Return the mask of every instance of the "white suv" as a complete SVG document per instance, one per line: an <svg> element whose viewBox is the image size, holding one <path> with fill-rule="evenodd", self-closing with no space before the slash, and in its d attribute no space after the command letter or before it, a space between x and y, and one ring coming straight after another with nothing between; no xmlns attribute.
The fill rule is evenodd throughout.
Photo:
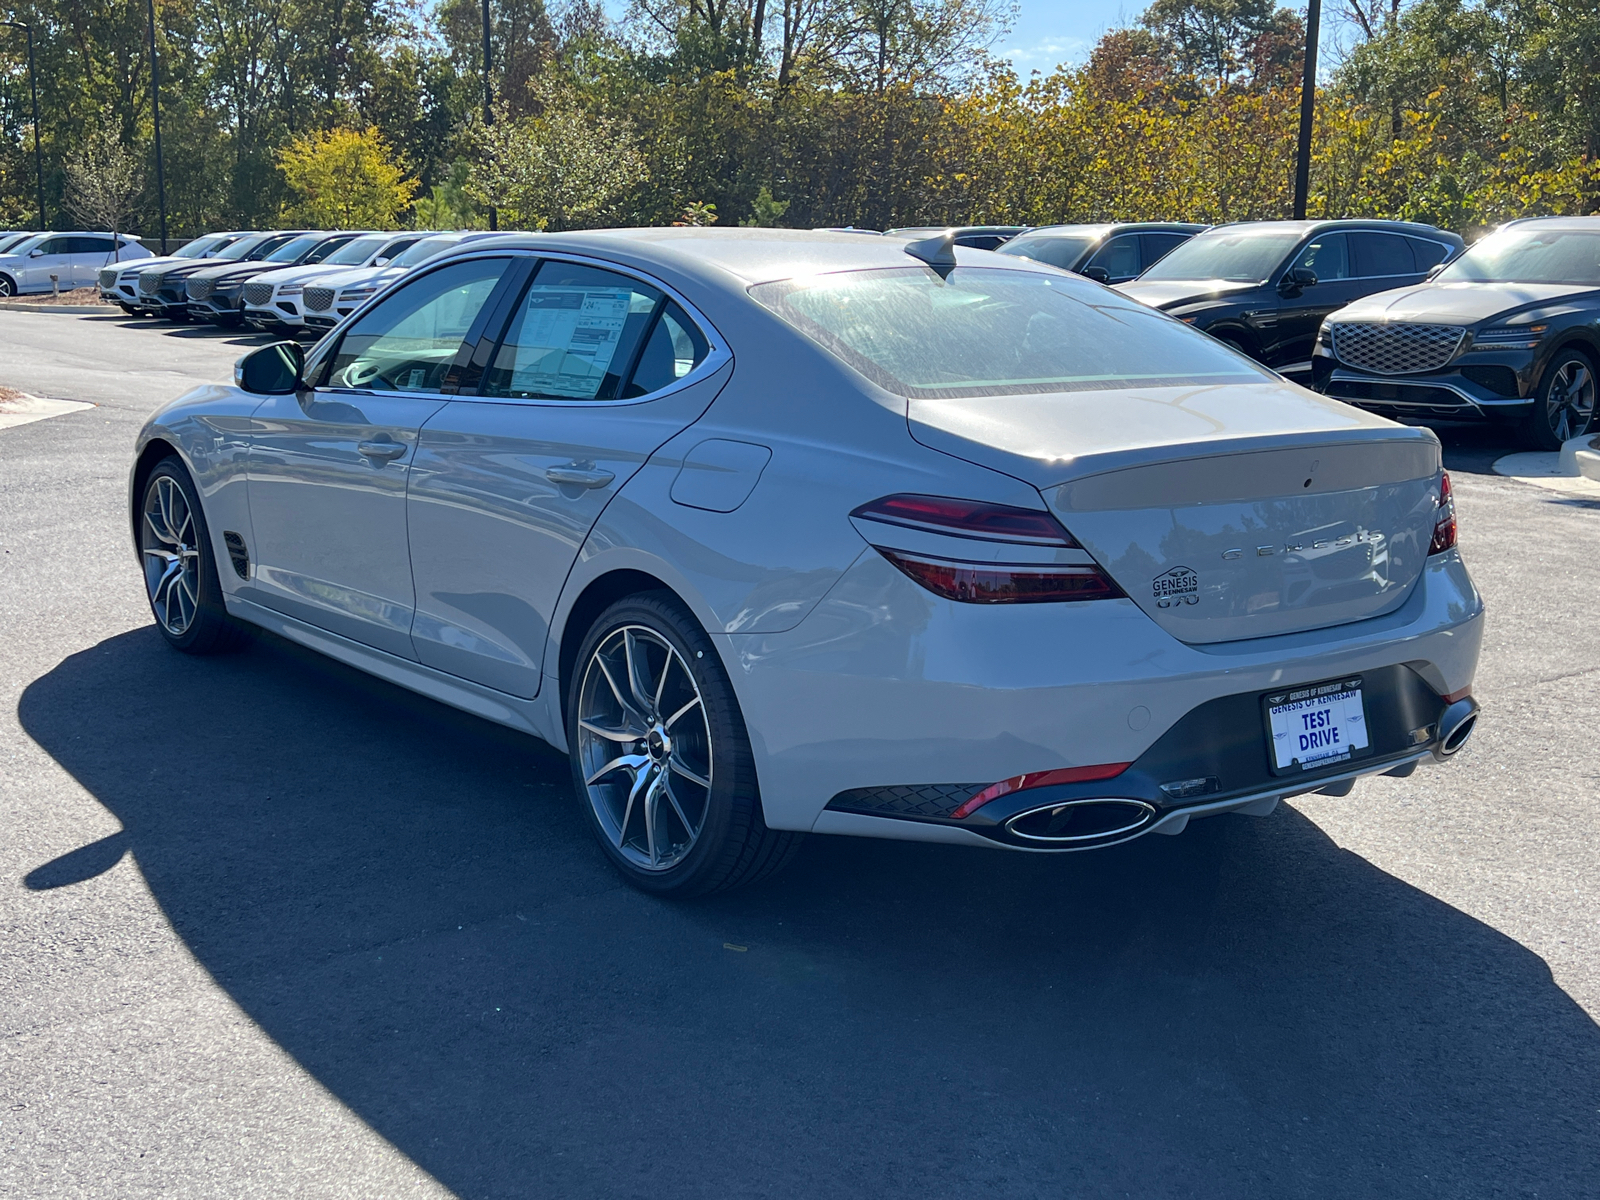
<svg viewBox="0 0 1600 1200"><path fill-rule="evenodd" d="M121 235L114 240L111 234L79 231L41 233L17 243L9 252L0 255L0 298L49 291L58 286L61 291L96 285L99 270L113 260L128 260L152 257L152 252L131 235Z"/></svg>

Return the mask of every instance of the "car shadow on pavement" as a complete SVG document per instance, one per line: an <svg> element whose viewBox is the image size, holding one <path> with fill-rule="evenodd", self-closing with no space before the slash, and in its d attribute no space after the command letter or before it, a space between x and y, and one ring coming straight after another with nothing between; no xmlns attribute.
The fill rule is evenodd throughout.
<svg viewBox="0 0 1600 1200"><path fill-rule="evenodd" d="M760 888L686 904L657 901L622 886L591 842L560 756L530 739L469 718L266 636L238 655L201 661L173 653L146 627L73 655L27 688L19 708L26 731L122 822L122 832L30 869L29 888L70 887L130 854L177 933L230 997L326 1089L460 1197L899 1196L1373 1197L1591 1194L1600 1169L1600 1030L1524 946L1339 848L1292 808L1264 820L1229 816L1092 855L1039 856L815 837L787 872Z"/></svg>

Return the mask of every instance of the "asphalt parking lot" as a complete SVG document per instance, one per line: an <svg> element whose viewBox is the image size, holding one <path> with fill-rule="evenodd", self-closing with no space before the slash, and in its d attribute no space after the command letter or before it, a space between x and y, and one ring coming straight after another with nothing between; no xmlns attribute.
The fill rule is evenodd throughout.
<svg viewBox="0 0 1600 1200"><path fill-rule="evenodd" d="M1600 506L1487 474L1496 449L1482 434L1448 434L1465 554L1490 607L1478 735L1452 765L1361 784L1350 797L1295 800L1266 819L1229 816L1093 854L1052 857L813 837L791 869L762 888L690 903L660 903L624 887L592 844L555 752L266 637L232 657L195 661L168 651L151 625L127 532L125 486L131 440L149 411L194 383L224 378L249 337L115 318L0 312L0 385L97 406L0 433L0 1195L26 1197L652 1197L1592 1197L1600 1192L1600 696Z"/></svg>

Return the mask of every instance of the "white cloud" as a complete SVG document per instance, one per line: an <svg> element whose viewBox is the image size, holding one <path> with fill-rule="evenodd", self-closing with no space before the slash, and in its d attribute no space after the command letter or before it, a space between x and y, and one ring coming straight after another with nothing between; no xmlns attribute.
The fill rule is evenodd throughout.
<svg viewBox="0 0 1600 1200"><path fill-rule="evenodd" d="M1003 48L999 52L999 57L1009 60L1018 70L1025 73L1034 69L1048 71L1061 64L1075 64L1085 59L1092 48L1092 43L1086 39L1073 37L1046 37L1031 42Z"/></svg>

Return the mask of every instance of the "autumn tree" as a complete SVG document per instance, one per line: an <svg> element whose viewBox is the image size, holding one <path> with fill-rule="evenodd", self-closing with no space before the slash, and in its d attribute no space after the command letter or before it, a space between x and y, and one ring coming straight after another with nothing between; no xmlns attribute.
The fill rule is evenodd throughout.
<svg viewBox="0 0 1600 1200"><path fill-rule="evenodd" d="M397 227L398 217L410 206L419 181L408 176L394 160L386 141L375 127L362 131L336 128L326 133L296 138L279 154L278 162L294 199L284 215L291 221L318 228L388 229Z"/></svg>

